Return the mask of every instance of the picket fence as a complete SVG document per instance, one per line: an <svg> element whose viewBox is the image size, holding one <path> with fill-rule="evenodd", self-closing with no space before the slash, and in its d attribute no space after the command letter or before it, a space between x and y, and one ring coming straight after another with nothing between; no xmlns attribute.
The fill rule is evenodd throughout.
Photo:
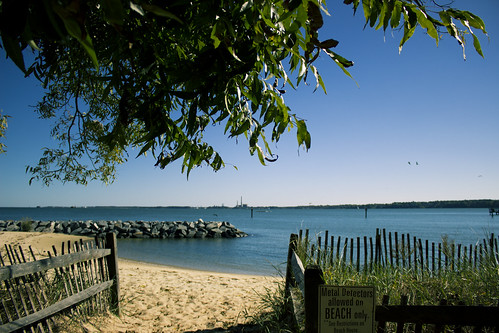
<svg viewBox="0 0 499 333"><path fill-rule="evenodd" d="M472 328L473 332L499 332L499 306L485 306L447 305L446 300L441 300L440 304L434 306L408 305L406 295L401 298L400 304L389 305L389 297L385 295L381 304L376 306L374 316L376 323L375 330L380 333L392 331L397 332L414 332L418 333L423 331L442 332L451 331L460 333L465 328ZM309 264L306 268L296 252L298 244L303 240L296 234L291 234L289 244L286 273L285 288L286 296L290 298L293 316L297 332L318 333L319 307L319 286L324 284L323 274L319 264ZM322 257L319 250L316 254L316 260L327 260L335 254L331 251L329 256ZM374 258L383 258L380 250L378 256L374 255ZM372 266L366 262L364 268ZM379 241L375 245L379 249ZM356 265L360 270L360 264ZM414 263L419 261L415 258ZM385 259L385 263L390 262ZM331 245L335 244L332 240Z"/></svg>
<svg viewBox="0 0 499 333"><path fill-rule="evenodd" d="M30 245L29 251L5 245L5 258L0 252L0 332L14 332L18 331L35 332L50 332L57 327L55 320L56 314L69 313L73 316L84 316L101 312L109 309L116 314L120 314L119 297L119 282L117 260L117 249L116 236L112 233L108 233L105 239L99 239L89 242L67 242L67 247L62 244L60 255L54 245L53 252L48 252L49 258L37 259Z"/></svg>
<svg viewBox="0 0 499 333"><path fill-rule="evenodd" d="M328 231L325 231L324 242L322 246L322 236L317 236L317 245L311 243L309 257L317 264L347 264L359 271L363 270L369 271L376 265L388 265L412 269L415 273L424 271L433 273L437 273L442 270L457 270L463 265L479 267L481 262L492 260L499 264L498 238L493 233L479 242L467 245L457 244L453 241L445 238L439 243L431 242L406 234L388 232L384 229L376 229L376 234L374 238L365 236L361 237L342 238L333 236L329 238ZM304 241L307 247L310 241L308 228L303 238L303 231L299 230L299 239Z"/></svg>

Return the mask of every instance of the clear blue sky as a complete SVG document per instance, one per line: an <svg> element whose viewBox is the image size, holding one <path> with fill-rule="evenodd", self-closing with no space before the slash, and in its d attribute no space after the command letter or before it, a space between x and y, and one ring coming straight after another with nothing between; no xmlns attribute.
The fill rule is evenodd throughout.
<svg viewBox="0 0 499 333"><path fill-rule="evenodd" d="M363 30L363 12L353 18L351 9L338 1L328 1L332 17L327 17L320 39L334 38L340 41L337 52L355 62L351 72L359 86L344 74L324 55L319 61L319 68L327 87L327 95L302 84L296 92L288 88L285 97L293 112L305 118L312 136L312 148L307 152L298 149L294 132L285 135L272 151L280 156L277 162L262 167L257 158L249 155L245 139L233 140L223 136L223 128L214 128L206 136L225 159L228 167L216 173L205 167L193 171L188 179L180 171L180 163L161 170L154 167L154 160L147 158L135 159L132 152L129 162L120 167L116 182L108 186L96 182L85 186L55 183L48 188L37 182L29 186L25 166L37 164L44 146L53 146L57 143L50 137L50 122L38 119L32 108L44 93L35 79L25 79L0 49L0 109L10 117L6 140L8 153L0 155L0 206L57 206L128 205L151 206L185 205L200 206L221 205L234 206L241 196L248 205L324 205L350 203L354 204L417 201L499 198L499 21L497 17L499 2L495 0L455 1L455 7L469 10L483 18L491 41L479 34L485 59L475 53L470 40L467 49L467 61L463 61L461 47L446 35L438 46L420 28L398 55L399 33Z"/></svg>

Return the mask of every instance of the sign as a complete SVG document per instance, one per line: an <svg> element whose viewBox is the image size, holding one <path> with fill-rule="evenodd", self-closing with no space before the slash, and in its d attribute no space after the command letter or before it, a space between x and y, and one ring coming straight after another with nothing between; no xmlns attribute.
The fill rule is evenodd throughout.
<svg viewBox="0 0 499 333"><path fill-rule="evenodd" d="M340 286L320 285L319 290L319 333L374 333L375 290L374 287L366 286Z"/></svg>

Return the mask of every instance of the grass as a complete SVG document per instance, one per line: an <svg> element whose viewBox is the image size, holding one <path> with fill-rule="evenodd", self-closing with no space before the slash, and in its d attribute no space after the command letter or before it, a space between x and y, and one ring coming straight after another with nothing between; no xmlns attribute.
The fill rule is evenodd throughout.
<svg viewBox="0 0 499 333"><path fill-rule="evenodd" d="M257 316L251 318L251 324L255 327L253 332L270 333L291 333L295 332L293 321L289 310L289 306L288 302L290 301L285 294L285 286L284 281L276 282L278 288L267 288L264 293L260 294L262 305L258 312Z"/></svg>
<svg viewBox="0 0 499 333"><path fill-rule="evenodd" d="M417 305L437 305L441 299L446 299L449 304L456 304L461 301L468 305L475 305L496 306L499 299L499 276L498 267L492 263L483 265L476 269L468 265L457 270L451 271L444 270L438 274L431 274L427 272L416 274L413 270L406 268L377 266L368 272L358 272L350 266L334 265L322 268L326 284L334 285L363 286L370 285L375 287L377 298L377 304L381 303L382 295L387 295L396 302L404 295L408 297L408 304Z"/></svg>
<svg viewBox="0 0 499 333"><path fill-rule="evenodd" d="M33 223L32 219L28 218L23 218L21 221L21 226L20 224L21 230L21 231L25 232L29 232L33 231L32 223Z"/></svg>
<svg viewBox="0 0 499 333"><path fill-rule="evenodd" d="M318 263L322 270L325 284L331 285L354 286L374 286L376 293L376 304L381 304L384 295L388 295L390 299L390 304L400 304L401 297L406 295L409 305L438 305L441 300L445 299L449 305L465 304L470 305L497 306L499 302L499 267L497 250L475 262L465 257L459 262L455 262L451 265L442 265L440 270L433 272L425 270L389 265L371 265L366 271L362 268L358 271L355 263L345 262L341 256L332 260L316 260L317 245L307 239L300 241L296 251L305 266ZM265 314L258 320L262 323L262 332L293 332L293 327L290 323L289 300L285 296L283 284L275 294L263 295L264 303L272 309L272 313ZM455 245L448 237L443 237L443 248L445 252L450 253Z"/></svg>
<svg viewBox="0 0 499 333"><path fill-rule="evenodd" d="M440 270L432 271L392 265L370 265L367 270L362 267L358 272L355 263L344 261L342 257L336 257L331 260L316 260L317 245L306 239L299 242L296 252L305 264L319 264L322 270L325 283L331 285L364 286L368 285L375 287L377 298L377 304L381 304L382 295L388 295L393 302L398 302L403 294L408 297L408 304L417 305L438 305L441 299L446 299L449 304L456 304L463 301L466 305L477 305L494 306L498 304L499 298L499 267L497 250L491 254L485 255L479 260L475 261L465 257L459 262L455 259L452 265L447 266L443 264ZM449 255L456 246L454 241L445 236L442 239L443 253Z"/></svg>

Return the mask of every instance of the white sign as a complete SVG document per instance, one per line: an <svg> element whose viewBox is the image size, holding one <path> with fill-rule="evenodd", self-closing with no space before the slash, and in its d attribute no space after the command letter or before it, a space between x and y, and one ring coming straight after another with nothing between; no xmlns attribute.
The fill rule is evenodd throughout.
<svg viewBox="0 0 499 333"><path fill-rule="evenodd" d="M321 285L319 288L319 333L374 333L375 290L374 287L366 286L337 286Z"/></svg>

